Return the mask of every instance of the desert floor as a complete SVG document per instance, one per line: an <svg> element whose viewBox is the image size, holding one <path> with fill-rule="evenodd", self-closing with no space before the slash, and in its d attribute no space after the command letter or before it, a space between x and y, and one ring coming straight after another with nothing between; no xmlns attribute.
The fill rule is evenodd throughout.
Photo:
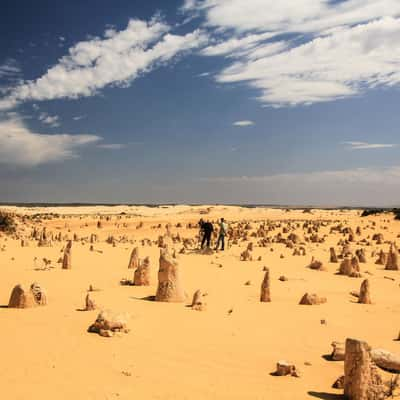
<svg viewBox="0 0 400 400"><path fill-rule="evenodd" d="M343 374L343 362L330 361L323 357L331 353L331 341L343 341L349 337L365 340L372 346L400 353L399 331L400 295L400 273L375 264L376 257L370 257L373 250L389 251L389 242L399 241L400 223L388 215L360 218L359 211L315 210L308 214L298 210L212 206L122 207L27 208L2 207L19 214L58 213L61 217L18 225L19 239L0 234L0 326L0 378L1 398L9 400L26 399L42 400L169 399L341 399L343 391L331 387L336 378ZM262 221L295 221L337 220L355 231L357 226L363 228L358 240L383 232L385 243L378 245L369 239L371 246L351 243L352 249L366 247L367 264L360 264L362 275L370 280L373 305L361 305L349 292L359 290L362 279L336 275L339 264L329 263L329 249L332 245L339 251L338 241L345 237L338 233L329 234L330 228L339 222L320 228L319 236L327 235L324 243L305 242L307 256L292 256L293 250L280 243L273 243L266 247L257 247L258 238L248 237L254 243L253 260L261 256L262 261L240 261L240 255L249 242L240 242L225 251L206 256L193 249L177 256L188 300L185 304L162 303L147 300L156 293L159 250L156 244L142 246L140 240L144 238L155 240L166 232L165 225L170 222L172 234L193 238L198 234L198 228L188 229L186 223L196 224L200 217L214 220L224 216L232 226L239 221L249 221L255 229ZM98 289L92 296L99 308L124 313L129 317L129 333L106 338L86 331L96 318L98 311L81 312L89 284ZM7 309L12 288L19 283L27 285L37 281L47 290L48 306L25 309ZM72 270L62 270L58 260L66 243L54 241L52 247L38 247L37 242L29 238L35 225L38 230L45 226L48 233L62 233L72 239L74 232L79 238L72 245ZM152 279L150 287L120 286L121 278L132 279L133 270L127 268L131 251L138 245L141 258L150 256ZM301 372L301 378L273 376L278 359L293 362ZM264 265L270 268L272 302L262 304L259 300ZM306 291L327 297L327 304L301 307L299 300ZM206 311L194 311L188 306L197 288L206 293ZM322 272L307 268L312 256L323 262L328 271ZM94 244L94 251L89 251L90 243L81 240L92 233L99 235L99 242ZM115 248L105 241L111 234L117 241ZM29 247L21 247L21 237L28 237ZM43 258L51 259L51 268L44 269ZM300 227L294 231L302 238L307 234ZM278 278L284 274L289 280L282 283ZM101 214L103 228L96 226ZM271 237L283 230L269 232ZM183 244L176 243L177 253ZM118 240L125 235L128 241ZM151 228L162 223L162 228ZM391 375L383 373L385 380Z"/></svg>

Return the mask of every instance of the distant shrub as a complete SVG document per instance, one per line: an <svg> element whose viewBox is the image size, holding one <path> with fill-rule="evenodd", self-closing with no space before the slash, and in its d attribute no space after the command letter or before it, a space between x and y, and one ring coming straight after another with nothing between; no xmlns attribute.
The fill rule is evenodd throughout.
<svg viewBox="0 0 400 400"><path fill-rule="evenodd" d="M400 220L400 209L394 209L393 211L395 218L395 220Z"/></svg>
<svg viewBox="0 0 400 400"><path fill-rule="evenodd" d="M386 211L383 209L366 209L362 211L361 217L365 217L373 215L381 214L382 213Z"/></svg>
<svg viewBox="0 0 400 400"><path fill-rule="evenodd" d="M16 231L16 226L14 218L11 214L3 212L0 212L0 231L8 233L12 233Z"/></svg>

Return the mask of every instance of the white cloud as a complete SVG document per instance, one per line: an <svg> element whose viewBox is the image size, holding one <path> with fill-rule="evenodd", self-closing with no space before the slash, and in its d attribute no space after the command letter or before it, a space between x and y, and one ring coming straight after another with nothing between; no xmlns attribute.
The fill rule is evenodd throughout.
<svg viewBox="0 0 400 400"><path fill-rule="evenodd" d="M400 16L400 2L396 0L348 0L337 3L327 0L298 0L294 1L284 0L280 1L270 0L186 0L183 9L187 11L199 11L205 13L207 25L222 29L232 29L238 32L254 31L261 32L318 32L340 26L349 25L370 21L385 16Z"/></svg>
<svg viewBox="0 0 400 400"><path fill-rule="evenodd" d="M76 116L72 118L74 121L78 121L85 118L86 116L87 115L83 115L79 116Z"/></svg>
<svg viewBox="0 0 400 400"><path fill-rule="evenodd" d="M38 118L41 122L54 128L60 126L59 117L57 116L51 116L46 113L41 113Z"/></svg>
<svg viewBox="0 0 400 400"><path fill-rule="evenodd" d="M261 94L259 98L262 102L278 105L287 105L306 104L353 96L361 93L365 90L380 85L392 86L400 84L400 19L386 18L366 24L343 28L330 35L318 38L304 44L275 55L253 59L248 55L222 71L216 78L218 82L239 82L246 81L252 86L260 90ZM257 50L262 52L262 45Z"/></svg>
<svg viewBox="0 0 400 400"><path fill-rule="evenodd" d="M62 134L48 135L32 132L23 122L18 116L10 119L0 120L0 164L5 164L21 166L34 166L50 162L58 162L77 157L77 151L84 146L101 140L100 137L93 135L78 135Z"/></svg>
<svg viewBox="0 0 400 400"><path fill-rule="evenodd" d="M208 56L217 55L235 58L235 62L214 76L218 83L246 82L260 92L259 101L276 106L306 104L333 100L361 94L366 90L378 86L391 86L400 84L400 18L400 0L349 0L338 2L326 0L305 0L287 1L265 0L186 0L183 9L187 12L193 12L204 16L207 27L214 28L213 34L218 42L203 49L201 53ZM231 39L222 41L228 34Z"/></svg>
<svg viewBox="0 0 400 400"><path fill-rule="evenodd" d="M69 50L69 54L63 57L41 77L34 81L28 81L16 87L7 98L0 100L0 109L7 109L15 106L20 102L28 100L48 100L62 98L76 98L82 96L91 96L101 89L109 85L127 86L140 75L149 72L157 65L168 62L179 53L195 48L205 43L206 38L202 32L198 30L181 36L168 33L171 27L155 19L149 22L131 19L126 29L118 32L114 30L107 30L104 38L96 38L78 43Z"/></svg>
<svg viewBox="0 0 400 400"><path fill-rule="evenodd" d="M238 50L242 51L247 49L254 48L258 43L271 38L274 34L267 33L265 34L257 34L245 36L241 38L235 38L235 37L225 41L222 41L214 45L211 45L201 50L201 54L208 56L226 55L230 55L234 52Z"/></svg>
<svg viewBox="0 0 400 400"><path fill-rule="evenodd" d="M332 184L336 183L341 184L368 184L366 185L383 184L394 185L398 186L400 178L400 166L390 166L392 167L378 168L369 167L367 168L360 168L341 170L331 170L300 173L285 173L262 176L247 176L225 177L218 177L202 178L203 182L226 183L240 184L249 183L270 185L277 184L281 186L296 184L296 186L304 184Z"/></svg>
<svg viewBox="0 0 400 400"><path fill-rule="evenodd" d="M233 124L233 126L241 127L245 127L254 125L254 122L249 120L241 120L239 121L235 121Z"/></svg>
<svg viewBox="0 0 400 400"><path fill-rule="evenodd" d="M99 148L109 150L119 150L125 148L126 146L125 144L115 143L112 143L108 144L100 144L96 146Z"/></svg>
<svg viewBox="0 0 400 400"><path fill-rule="evenodd" d="M8 59L4 63L0 65L0 78L6 78L15 77L15 76L20 74L21 72L20 68L17 63L14 59Z"/></svg>
<svg viewBox="0 0 400 400"><path fill-rule="evenodd" d="M345 147L350 150L359 150L372 149L391 148L396 147L396 144L380 144L376 143L358 142L351 141L347 142L343 142L343 144L347 146Z"/></svg>

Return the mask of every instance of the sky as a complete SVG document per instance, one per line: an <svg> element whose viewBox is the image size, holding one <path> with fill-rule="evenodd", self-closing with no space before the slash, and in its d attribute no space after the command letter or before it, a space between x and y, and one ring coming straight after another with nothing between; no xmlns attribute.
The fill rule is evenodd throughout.
<svg viewBox="0 0 400 400"><path fill-rule="evenodd" d="M15 0L3 0L0 23L0 202L181 203L201 203L348 206L400 206L400 112L400 2L396 0L176 0L71 0L67 2Z"/></svg>

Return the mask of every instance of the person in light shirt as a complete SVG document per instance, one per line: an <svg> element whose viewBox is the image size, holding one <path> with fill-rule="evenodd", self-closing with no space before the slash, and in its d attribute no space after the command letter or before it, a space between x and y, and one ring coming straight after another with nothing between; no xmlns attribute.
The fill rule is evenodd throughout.
<svg viewBox="0 0 400 400"><path fill-rule="evenodd" d="M215 250L218 250L220 243L221 245L221 250L224 251L225 245L225 236L227 235L228 227L224 219L225 218L221 218L219 225L219 233L217 242Z"/></svg>

